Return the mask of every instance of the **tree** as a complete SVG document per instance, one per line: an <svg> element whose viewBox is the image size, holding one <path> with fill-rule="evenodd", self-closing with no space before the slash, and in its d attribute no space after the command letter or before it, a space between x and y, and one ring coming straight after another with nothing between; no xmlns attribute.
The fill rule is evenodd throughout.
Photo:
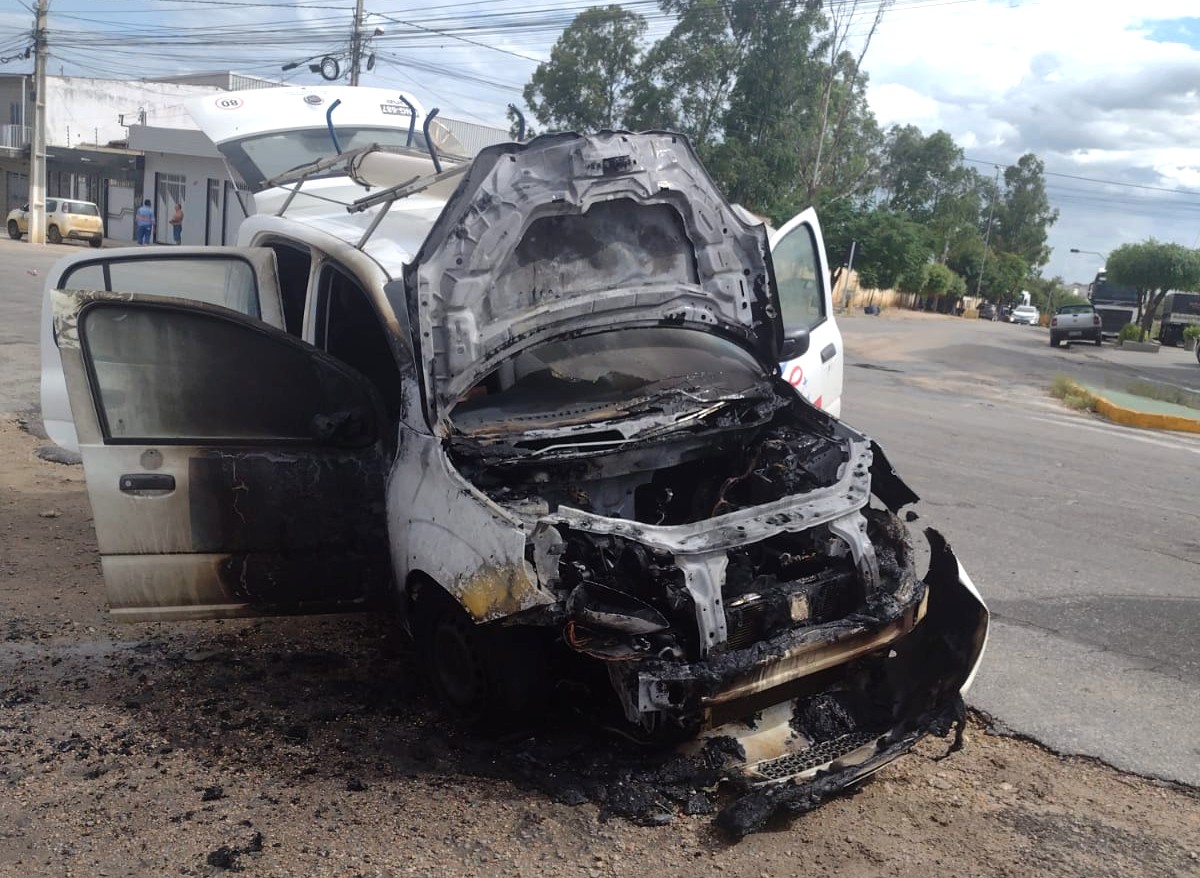
<svg viewBox="0 0 1200 878"><path fill-rule="evenodd" d="M1034 268L1040 268L1049 260L1050 250L1046 243L1048 228L1055 223L1059 214L1057 210L1051 208L1045 190L1043 162L1034 154L1029 153L1022 156L1017 163L1004 169L1004 192L995 207L991 237L993 247L999 251L1017 254Z"/></svg>
<svg viewBox="0 0 1200 878"><path fill-rule="evenodd" d="M1019 254L1005 252L997 252L993 251L989 254L986 270L983 277L983 287L987 292L987 299L996 302L1014 302L1029 274L1029 266Z"/></svg>
<svg viewBox="0 0 1200 878"><path fill-rule="evenodd" d="M879 289L896 287L903 276L914 282L931 256L925 231L921 226L894 212L877 210L859 216L855 224L857 246L855 264L862 286Z"/></svg>
<svg viewBox="0 0 1200 878"><path fill-rule="evenodd" d="M787 201L787 210L794 214L792 197L799 175L799 156L796 144L797 132L805 129L804 116L817 102L821 60L813 55L821 19L819 5L801 0L781 0L769 3L737 0L730 9L730 28L735 40L744 46L726 108L721 120L723 137L705 158L728 197L760 212L775 214L777 205Z"/></svg>
<svg viewBox="0 0 1200 878"><path fill-rule="evenodd" d="M718 140L721 132L721 119L728 106L728 99L736 80L736 73L748 47L746 35L736 32L733 18L739 0L661 0L660 5L664 12L679 17L672 30L646 53L631 91L628 123L631 128L668 128L686 133L701 152Z"/></svg>
<svg viewBox="0 0 1200 878"><path fill-rule="evenodd" d="M980 281L980 275L984 268L986 250L983 239L980 235L969 235L961 238L950 247L945 264L964 279L968 289L973 292L978 288L983 297L994 302L994 298L985 291Z"/></svg>
<svg viewBox="0 0 1200 878"><path fill-rule="evenodd" d="M808 206L868 194L874 187L882 135L866 101L866 75L861 68L861 58L843 50L848 39L846 10L854 10L861 0L771 0L731 0L729 10L730 32L736 45L743 47L722 123L723 135L705 159L730 198L765 213L791 215Z"/></svg>
<svg viewBox="0 0 1200 878"><path fill-rule="evenodd" d="M1139 244L1123 244L1111 253L1106 261L1107 279L1115 285L1133 287L1138 291L1139 303L1140 340L1144 340L1150 332L1154 317L1167 291L1194 291L1200 288L1200 252L1178 244L1158 242L1153 238Z"/></svg>
<svg viewBox="0 0 1200 878"><path fill-rule="evenodd" d="M552 49L550 60L538 66L524 90L524 99L542 125L550 129L590 131L620 127L626 113L632 81L637 73L641 54L640 41L646 29L645 18L616 4L603 7L591 7L580 13L564 31Z"/></svg>
<svg viewBox="0 0 1200 878"><path fill-rule="evenodd" d="M863 156L862 143L850 144L865 139L877 147L879 134L874 118L866 104L865 90L867 78L862 69L862 62L887 8L891 6L893 0L875 0L869 4L864 0L824 0L827 29L823 45L828 55L814 124L801 142L801 150L810 153L801 164L801 175L808 203L814 203L822 189L856 191L871 169L870 163L847 163L847 157ZM873 15L865 32L855 32L861 41L857 57L847 50L852 25L857 28L862 22L854 20L872 12L859 6L874 5Z"/></svg>
<svg viewBox="0 0 1200 878"><path fill-rule="evenodd" d="M964 166L962 150L944 130L925 137L914 125L890 128L885 141L880 183L888 207L903 213L929 229L938 261L945 263L952 247L962 239L974 235L981 211L979 176L973 169Z"/></svg>

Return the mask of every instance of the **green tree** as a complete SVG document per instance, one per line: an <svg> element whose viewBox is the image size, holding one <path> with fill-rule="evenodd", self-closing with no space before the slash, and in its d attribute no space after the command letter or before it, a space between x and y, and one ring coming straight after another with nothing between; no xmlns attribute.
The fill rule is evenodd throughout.
<svg viewBox="0 0 1200 878"><path fill-rule="evenodd" d="M722 120L723 137L707 157L710 169L730 198L760 212L778 215L777 206L786 201L786 211L796 213L794 194L800 174L797 135L811 125L812 109L818 100L821 70L815 50L823 22L818 4L794 0L766 3L739 0L730 9L730 26L734 39L745 46Z"/></svg>
<svg viewBox="0 0 1200 878"><path fill-rule="evenodd" d="M1029 273L1029 266L1021 256L1014 253L993 251L988 256L987 264L983 277L983 287L989 300L996 302L1010 302L1015 301L1025 282Z"/></svg>
<svg viewBox="0 0 1200 878"><path fill-rule="evenodd" d="M859 216L854 229L857 242L855 265L862 286L879 289L896 287L902 277L907 277L909 285L917 281L931 254L925 231L921 226L895 212L877 210Z"/></svg>
<svg viewBox="0 0 1200 878"><path fill-rule="evenodd" d="M587 8L566 28L552 49L549 61L539 65L524 89L524 99L542 125L553 130L591 131L620 127L625 116L633 80L638 71L641 54L640 41L646 29L645 18L616 5Z"/></svg>
<svg viewBox="0 0 1200 878"><path fill-rule="evenodd" d="M880 132L866 101L867 76L862 68L863 59L887 9L892 5L892 0L823 0L825 31L821 46L828 58L823 64L821 88L811 121L800 137L802 190L808 203L815 203L820 193L848 194L861 191L868 180L872 181L878 164L872 160L880 145ZM859 49L857 56L847 50L853 34ZM870 20L864 31L862 25L869 14Z"/></svg>
<svg viewBox="0 0 1200 878"><path fill-rule="evenodd" d="M928 265L925 272L925 280L921 292L935 296L944 296L952 293L956 287L955 280L962 280L952 270L943 264L934 262Z"/></svg>
<svg viewBox="0 0 1200 878"><path fill-rule="evenodd" d="M962 239L974 235L981 211L979 175L963 164L963 152L948 133L940 130L926 137L913 125L891 128L885 139L880 182L887 206L903 213L929 229L938 261L946 262L952 247Z"/></svg>
<svg viewBox="0 0 1200 878"><path fill-rule="evenodd" d="M1140 244L1124 244L1109 254L1106 264L1108 280L1115 284L1134 288L1138 291L1139 307L1140 340L1144 340L1149 333L1155 315L1167 291L1194 291L1200 288L1200 252L1177 244L1160 242L1150 239Z"/></svg>
<svg viewBox="0 0 1200 878"><path fill-rule="evenodd" d="M866 76L861 67L862 56L846 52L848 12L858 5L858 0L781 0L765 4L757 0L737 0L730 6L730 31L737 45L744 46L722 123L723 136L711 151L710 168L731 198L767 214L789 216L808 206L866 194L874 188L882 135L866 101ZM864 52L869 40L858 42Z"/></svg>
<svg viewBox="0 0 1200 878"><path fill-rule="evenodd" d="M631 89L628 125L632 128L668 128L686 133L701 152L720 138L722 118L748 45L745 35L735 30L739 0L662 0L660 5L664 12L677 16L677 22L670 32L646 53Z"/></svg>
<svg viewBox="0 0 1200 878"><path fill-rule="evenodd" d="M1035 154L1029 153L1022 156L1017 163L1004 169L1004 190L995 207L991 235L992 246L999 251L1017 254L1035 269L1045 265L1050 255L1047 239L1048 228L1058 219L1058 211L1051 208L1046 194L1044 178L1044 164Z"/></svg>
<svg viewBox="0 0 1200 878"><path fill-rule="evenodd" d="M997 302L983 286L980 281L981 273L985 268L985 256L987 252L982 237L978 235L966 235L957 240L949 249L945 264L963 279L972 294L977 288L981 295L990 301Z"/></svg>

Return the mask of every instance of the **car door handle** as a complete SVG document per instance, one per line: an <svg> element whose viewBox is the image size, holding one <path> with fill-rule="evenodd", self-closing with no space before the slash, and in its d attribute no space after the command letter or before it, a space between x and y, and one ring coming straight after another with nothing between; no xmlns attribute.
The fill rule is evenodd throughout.
<svg viewBox="0 0 1200 878"><path fill-rule="evenodd" d="M837 349L835 343L830 343L821 351L821 359L822 363L828 362L831 359L837 354Z"/></svg>
<svg viewBox="0 0 1200 878"><path fill-rule="evenodd" d="M175 490L176 485L174 476L169 474L149 473L122 474L119 479L119 486L122 493L138 494L148 492L170 492Z"/></svg>

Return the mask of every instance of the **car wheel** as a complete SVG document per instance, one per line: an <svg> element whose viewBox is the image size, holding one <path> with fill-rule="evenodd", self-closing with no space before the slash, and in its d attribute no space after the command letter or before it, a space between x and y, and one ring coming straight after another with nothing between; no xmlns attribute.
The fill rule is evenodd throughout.
<svg viewBox="0 0 1200 878"><path fill-rule="evenodd" d="M50 243L54 244L58 244L62 243L62 236L57 226L51 225L47 231L47 237Z"/></svg>
<svg viewBox="0 0 1200 878"><path fill-rule="evenodd" d="M1056 348L1060 346L1061 339L1056 335L1052 333L1050 336L1049 345Z"/></svg>
<svg viewBox="0 0 1200 878"><path fill-rule="evenodd" d="M7 230L10 237L15 240L20 239L22 234L16 220L9 220L7 224Z"/></svg>
<svg viewBox="0 0 1200 878"><path fill-rule="evenodd" d="M89 239L89 245L93 248L100 248L103 242L103 238L97 237L95 238Z"/></svg>
<svg viewBox="0 0 1200 878"><path fill-rule="evenodd" d="M1102 335L1098 334L1093 341L1096 346L1102 346L1103 340Z"/></svg>
<svg viewBox="0 0 1200 878"><path fill-rule="evenodd" d="M1200 344L1198 344L1195 350L1196 356L1198 363L1200 363Z"/></svg>
<svg viewBox="0 0 1200 878"><path fill-rule="evenodd" d="M414 635L421 662L432 690L445 709L460 721L473 726L505 727L520 723L536 713L548 691L547 664L535 631L474 622L459 604L434 585L425 585L414 602Z"/></svg>

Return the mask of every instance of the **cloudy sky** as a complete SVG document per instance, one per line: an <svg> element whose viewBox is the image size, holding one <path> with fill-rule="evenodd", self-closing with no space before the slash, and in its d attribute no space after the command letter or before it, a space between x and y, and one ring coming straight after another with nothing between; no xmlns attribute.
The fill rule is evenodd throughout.
<svg viewBox="0 0 1200 878"><path fill-rule="evenodd" d="M1045 272L1088 281L1101 260L1094 255L1069 253L1070 248L1105 252L1123 242L1155 237L1200 246L1200 4L1195 0L1140 0L1134 4L1091 0L895 0L864 62L871 76L870 104L882 124L914 124L928 133L945 128L984 175L1032 150L1046 162L1049 195L1062 216L1050 233L1054 254ZM304 67L283 75L282 63L346 51L353 0L105 0L51 0L51 73L122 78L222 68L299 82L320 81ZM585 0L477 0L419 4L397 0L366 0L369 27L385 31L374 40L376 67L361 80L364 85L404 87L453 117L503 125L505 105L520 100L520 87ZM0 0L0 60L20 52L33 20L26 0ZM636 0L625 5L651 17L650 38L662 34L669 25L652 0ZM17 58L0 65L0 72L25 72L29 63ZM860 0L870 10L876 0Z"/></svg>

